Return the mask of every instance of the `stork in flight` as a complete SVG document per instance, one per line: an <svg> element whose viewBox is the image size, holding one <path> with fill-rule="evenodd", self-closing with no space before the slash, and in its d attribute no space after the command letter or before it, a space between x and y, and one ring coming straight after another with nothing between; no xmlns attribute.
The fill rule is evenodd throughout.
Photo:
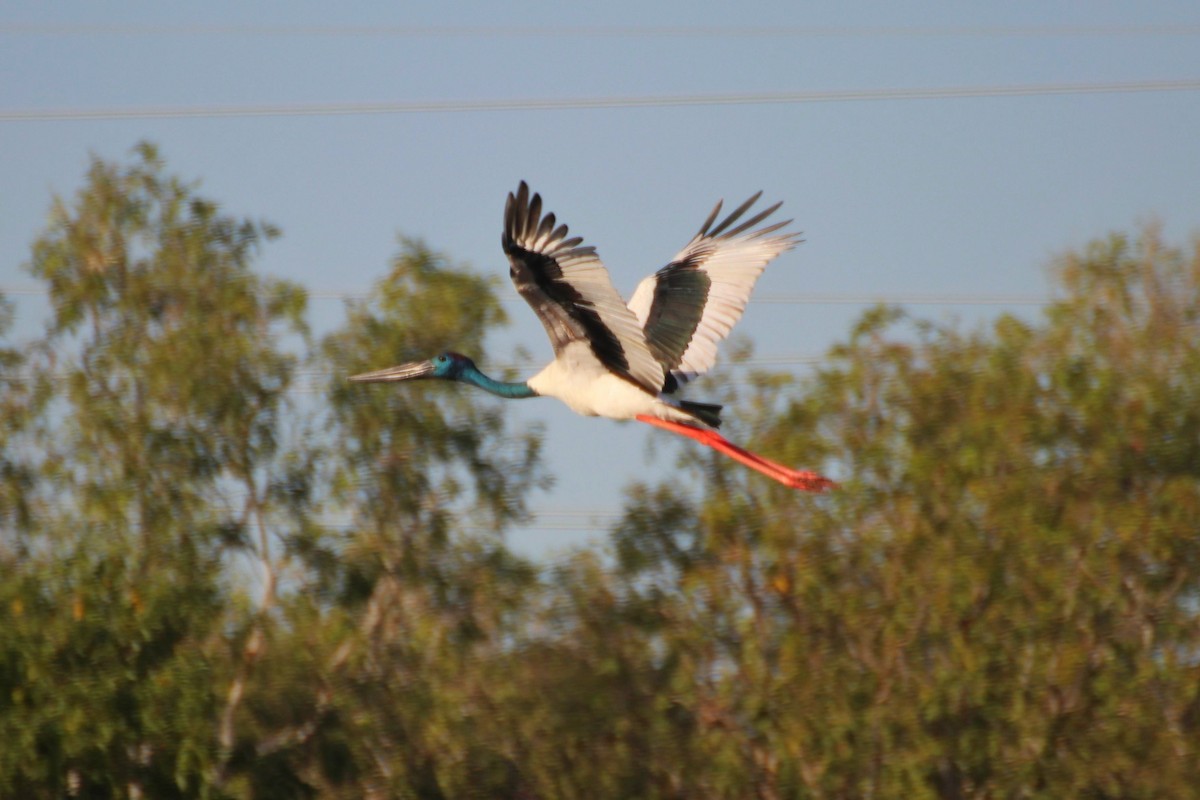
<svg viewBox="0 0 1200 800"><path fill-rule="evenodd" d="M582 246L582 237L568 237L568 226L558 225L554 213L542 214L542 199L522 181L516 194L508 194L501 245L510 262L510 275L517 289L539 317L553 345L555 360L528 381L511 383L488 378L468 357L449 351L428 359L352 376L354 382L391 382L415 379L443 379L467 383L504 398L556 397L579 414L641 421L696 440L791 488L817 492L834 486L833 482L815 473L783 466L732 444L718 433L721 406L674 398L680 386L713 367L718 345L740 318L756 281L768 262L800 241L797 233L779 233L791 220L753 229L782 205L776 204L738 223L762 193L757 193L713 227L723 205L719 201L699 231L670 263L640 283L628 304L624 303L592 246Z"/></svg>

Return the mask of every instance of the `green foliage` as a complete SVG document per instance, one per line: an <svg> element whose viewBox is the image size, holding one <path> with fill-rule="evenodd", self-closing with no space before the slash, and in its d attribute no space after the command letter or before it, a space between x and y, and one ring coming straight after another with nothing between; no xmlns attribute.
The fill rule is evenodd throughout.
<svg viewBox="0 0 1200 800"><path fill-rule="evenodd" d="M526 520L529 491L545 483L537 432L513 427L501 401L454 386L349 386L344 376L455 348L486 361L487 333L505 322L492 282L407 239L381 282L310 352L303 290L253 273L255 253L277 233L269 225L231 218L166 172L153 148L143 145L128 166L95 160L76 199L56 202L49 229L34 243L30 271L49 288L54 313L42 340L0 351L0 797L819 798L1186 797L1200 778L1200 241L1185 252L1165 246L1152 226L1134 240L1115 235L1057 260L1058 298L1039 318L1002 317L980 331L933 325L884 307L868 312L809 380L763 371L713 390L737 409L734 437L774 458L842 475L842 489L819 498L787 490L713 453L686 444L679 460L697 481L630 488L609 558L586 550L541 569L505 549L503 531ZM292 392L300 366L330 377L319 400Z"/></svg>
<svg viewBox="0 0 1200 800"><path fill-rule="evenodd" d="M280 335L303 332L303 294L297 287L257 279L248 268L258 242L275 234L270 227L231 219L179 181L165 177L153 147L141 146L135 163L125 168L95 160L73 205L56 200L49 230L34 244L30 272L47 283L54 311L45 340L30 348L31 383L45 392L44 412L25 443L38 456L37 519L13 532L22 552L5 582L13 621L4 638L14 713L5 717L10 765L0 782L22 796L115 793L204 796L219 754L214 732L223 670L211 664L223 614L232 604L223 576L230 535L260 521L265 494L259 486L276 454L278 421L296 360L276 347Z"/></svg>
<svg viewBox="0 0 1200 800"><path fill-rule="evenodd" d="M272 227L220 216L217 207L174 179L164 177L153 147L141 146L138 163L125 169L96 160L73 209L56 201L51 230L34 244L31 273L47 282L54 311L47 344L72 359L62 377L68 420L50 444L70 451L70 458L59 455L60 479L77 490L84 514L93 510L143 528L148 542L161 539L150 533L207 513L206 493L221 476L248 481L259 464L275 455L278 418L296 361L275 344L280 334L303 333L304 295L297 286L256 278L248 264L259 242L275 235Z"/></svg>
<svg viewBox="0 0 1200 800"><path fill-rule="evenodd" d="M213 633L213 616L221 610L212 565L195 563L194 556L183 556L173 569L148 569L120 545L107 545L98 537L81 537L77 545L64 545L51 555L23 560L0 584L4 623L0 638L0 681L6 691L0 705L0 736L6 742L0 757L0 795L16 797L59 797L73 792L87 796L123 794L135 787L151 796L203 796L204 771L213 758L211 720L216 717L215 672L200 642Z"/></svg>
<svg viewBox="0 0 1200 800"><path fill-rule="evenodd" d="M44 400L47 386L29 380L22 374L26 360L25 355L19 348L0 346L0 546L20 547L17 532L27 529L32 522L31 496L36 478L36 469L19 453L21 443L31 424L36 411ZM7 300L0 293L0 336L6 335L12 324L12 309ZM0 559L5 552L0 549Z"/></svg>
<svg viewBox="0 0 1200 800"><path fill-rule="evenodd" d="M473 734L487 714L485 687L498 679L491 656L517 631L515 623L537 576L531 566L510 555L493 535L526 516L525 497L542 480L538 456L541 440L532 432L510 432L499 401L445 387L366 387L346 383L347 375L456 348L485 359L484 333L505 321L491 282L454 267L420 243L406 240L388 275L373 289L371 301L350 306L346 324L323 340L318 362L329 371L327 443L323 477L331 488L329 503L349 517L347 530L319 531L304 544L303 557L314 567L312 592L288 600L293 629L318 656L307 663L308 681L322 684L323 699L295 699L269 709L297 730L313 731L278 755L291 773L332 796L359 797L367 786L388 796L465 796L478 789L479 769L505 783L509 767L489 749L475 744ZM279 672L262 670L264 680L273 683ZM263 696L279 693L273 685L263 685ZM308 706L303 716L294 719L291 710Z"/></svg>

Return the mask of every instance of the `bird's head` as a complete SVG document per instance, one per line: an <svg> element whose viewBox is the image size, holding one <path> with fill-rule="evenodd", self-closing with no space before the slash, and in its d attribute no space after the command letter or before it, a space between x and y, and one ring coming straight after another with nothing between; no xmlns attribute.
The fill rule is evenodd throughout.
<svg viewBox="0 0 1200 800"><path fill-rule="evenodd" d="M475 369L475 363L469 358L456 352L445 352L423 361L411 362L379 370L351 376L349 380L353 382L393 382L417 379L433 379L460 380L464 374Z"/></svg>

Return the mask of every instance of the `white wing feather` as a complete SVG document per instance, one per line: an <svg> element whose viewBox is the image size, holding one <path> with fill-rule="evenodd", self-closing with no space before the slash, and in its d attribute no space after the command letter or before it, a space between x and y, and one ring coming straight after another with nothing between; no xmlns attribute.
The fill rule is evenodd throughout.
<svg viewBox="0 0 1200 800"><path fill-rule="evenodd" d="M699 319L687 344L677 355L677 362L663 364L681 384L708 371L715 364L718 344L729 334L742 315L756 282L769 262L799 242L799 234L787 233L772 235L791 221L773 224L755 231L746 231L776 210L777 204L730 231L723 233L758 197L757 193L713 230L708 230L722 207L719 202L699 233L659 272L643 280L637 287L628 304L644 331L648 341L655 341L655 327L663 316L689 317L699 312ZM659 293L656 319L650 319L658 286L673 270L677 273L686 270L703 271L710 282L705 296L692 292Z"/></svg>

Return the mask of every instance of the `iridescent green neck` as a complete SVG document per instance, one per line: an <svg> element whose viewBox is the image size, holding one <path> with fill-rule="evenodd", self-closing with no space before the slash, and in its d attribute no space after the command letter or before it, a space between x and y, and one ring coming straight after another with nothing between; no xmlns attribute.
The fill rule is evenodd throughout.
<svg viewBox="0 0 1200 800"><path fill-rule="evenodd" d="M457 380L473 385L495 395L510 399L521 399L539 396L531 387L525 382L518 382L512 383L495 380L486 375L473 366L468 366L458 375Z"/></svg>

